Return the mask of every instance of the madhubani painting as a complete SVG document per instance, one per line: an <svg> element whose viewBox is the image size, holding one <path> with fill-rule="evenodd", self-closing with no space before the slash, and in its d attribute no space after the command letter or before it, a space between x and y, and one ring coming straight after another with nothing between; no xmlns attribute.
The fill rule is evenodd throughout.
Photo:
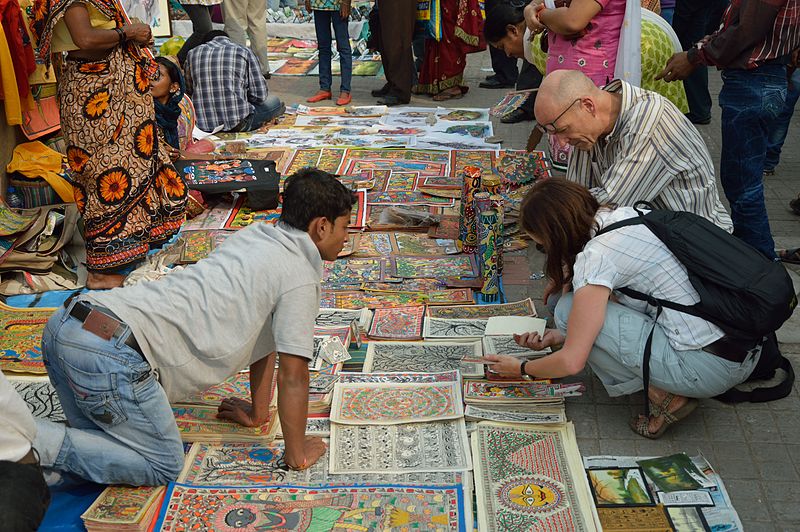
<svg viewBox="0 0 800 532"><path fill-rule="evenodd" d="M483 337L484 354L498 354L526 358L538 358L550 353L552 349L548 348L544 350L538 351L519 345L515 340L513 335L492 335Z"/></svg>
<svg viewBox="0 0 800 532"><path fill-rule="evenodd" d="M64 422L66 418L57 393L47 377L35 377L29 378L9 377L8 379L16 391L23 399L34 417L45 419L56 422Z"/></svg>
<svg viewBox="0 0 800 532"><path fill-rule="evenodd" d="M547 384L543 382L534 382L528 381L520 382L469 380L464 382L464 401L486 401L500 403L533 401L540 399L581 395L585 386L581 383L559 383Z"/></svg>
<svg viewBox="0 0 800 532"><path fill-rule="evenodd" d="M320 305L325 308L357 309L366 307L371 308L408 306L409 305L437 305L441 304L448 305L469 302L474 302L472 290L467 288L436 290L424 292L415 291L409 292L366 291L354 290L337 291L323 290Z"/></svg>
<svg viewBox="0 0 800 532"><path fill-rule="evenodd" d="M173 411L178 429L184 442L232 440L252 441L250 440L270 441L274 436L278 421L277 410L271 410L269 421L260 427L246 427L237 423L223 420L217 418L217 407L205 406L173 406Z"/></svg>
<svg viewBox="0 0 800 532"><path fill-rule="evenodd" d="M382 281L384 278L384 273L385 265L383 259L355 258L348 258L324 263L323 288L332 290L339 289L347 289L347 287L357 287L366 282Z"/></svg>
<svg viewBox="0 0 800 532"><path fill-rule="evenodd" d="M257 222L271 224L275 224L280 217L282 210L280 206L276 209L256 211L245 205L246 197L241 197L230 211L223 225L224 229L237 230Z"/></svg>
<svg viewBox="0 0 800 532"><path fill-rule="evenodd" d="M214 239L211 231L205 230L199 231L191 231L183 233L183 246L179 262L187 264L191 263L195 263L202 259L207 257L214 250Z"/></svg>
<svg viewBox="0 0 800 532"><path fill-rule="evenodd" d="M517 186L522 185L541 178L549 177L549 169L547 160L543 152L536 151L532 152L509 150L502 150L494 157L494 173L500 176L503 183Z"/></svg>
<svg viewBox="0 0 800 532"><path fill-rule="evenodd" d="M53 308L16 308L8 306L0 302L0 334L3 340L0 346L0 369L4 372L16 372L36 374L47 374L42 358L41 344L43 331L47 322L57 309Z"/></svg>
<svg viewBox="0 0 800 532"><path fill-rule="evenodd" d="M283 175L287 177L303 168L310 167L317 167L321 153L321 149L298 149L288 164L286 170Z"/></svg>
<svg viewBox="0 0 800 532"><path fill-rule="evenodd" d="M475 166L482 169L482 175L491 172L492 168L492 156L493 152L490 150L453 150L451 153L451 175L456 176L460 176L466 166Z"/></svg>
<svg viewBox="0 0 800 532"><path fill-rule="evenodd" d="M339 375L339 382L344 383L415 383L438 382L460 382L460 373L456 370L451 371L433 372L428 373L418 372L365 373L343 373Z"/></svg>
<svg viewBox="0 0 800 532"><path fill-rule="evenodd" d="M528 412L520 411L515 407L514 410L500 410L471 405L467 405L465 409L465 417L471 419L513 423L540 424L552 424L563 423L567 421L563 408L558 408L548 409L544 406L541 411Z"/></svg>
<svg viewBox="0 0 800 532"><path fill-rule="evenodd" d="M373 292L418 292L441 291L447 287L444 283L435 279L429 279L420 278L416 279L404 279L399 282L390 282L364 283L361 287L362 290Z"/></svg>
<svg viewBox="0 0 800 532"><path fill-rule="evenodd" d="M475 474L479 530L487 532L518 530L567 530L579 532L599 530L597 515L582 464L572 424L568 423L558 427L519 428L509 424L478 423L472 438L472 449L475 460Z"/></svg>
<svg viewBox="0 0 800 532"><path fill-rule="evenodd" d="M435 318L427 317L425 321L423 334L426 339L443 338L443 339L466 338L481 338L484 334L487 322L487 320L481 319L453 319Z"/></svg>
<svg viewBox="0 0 800 532"><path fill-rule="evenodd" d="M97 526L103 525L108 526L131 526L140 523L164 490L163 486L152 487L108 486L94 502L81 516L84 521L88 521Z"/></svg>
<svg viewBox="0 0 800 532"><path fill-rule="evenodd" d="M382 473L329 474L328 454L323 455L320 460L307 469L296 471L287 469L283 460L285 442L277 440L269 443L253 442L209 443L205 442L194 443L186 458L184 469L179 478L179 482L195 485L251 486L257 484L287 484L305 486L344 486L356 484L453 485L462 482L464 474L460 472L422 472L398 474Z"/></svg>
<svg viewBox="0 0 800 532"><path fill-rule="evenodd" d="M345 154L346 149L340 148L322 148L316 167L331 174L336 174Z"/></svg>
<svg viewBox="0 0 800 532"><path fill-rule="evenodd" d="M392 233L384 232L368 232L363 234L358 248L354 254L354 257L387 257L394 251L392 237Z"/></svg>
<svg viewBox="0 0 800 532"><path fill-rule="evenodd" d="M249 372L239 372L221 383L213 386L201 392L192 395L179 402L183 404L196 405L218 406L225 398L235 398L250 399L250 379Z"/></svg>
<svg viewBox="0 0 800 532"><path fill-rule="evenodd" d="M468 342L369 342L364 364L364 372L432 372L458 370L465 376L484 375L483 364L478 361L482 355L481 345L480 341Z"/></svg>
<svg viewBox="0 0 800 532"><path fill-rule="evenodd" d="M415 340L422 338L422 334L423 318L425 309L424 305L387 308L379 308L374 311L372 323L368 333L368 337L379 339Z"/></svg>
<svg viewBox="0 0 800 532"><path fill-rule="evenodd" d="M469 319L486 319L496 316L537 316L533 301L529 298L520 301L502 304L474 305L448 306L438 306L427 309L427 316L434 318Z"/></svg>
<svg viewBox="0 0 800 532"><path fill-rule="evenodd" d="M393 234L394 254L402 256L413 256L430 255L439 256L458 253L455 240L451 239L430 238L426 233L406 233L398 232Z"/></svg>
<svg viewBox="0 0 800 532"><path fill-rule="evenodd" d="M370 192L367 196L367 202L372 205L422 205L445 206L454 206L454 199L429 195L419 191L397 190L390 190L381 192Z"/></svg>
<svg viewBox="0 0 800 532"><path fill-rule="evenodd" d="M434 278L457 277L476 277L479 273L474 256L470 255L450 255L448 256L423 256L419 257L407 256L399 256L390 258L391 275L395 277L408 278Z"/></svg>
<svg viewBox="0 0 800 532"><path fill-rule="evenodd" d="M339 383L334 388L330 416L331 422L346 424L377 424L381 425L416 422L437 421L463 417L463 407L459 382L439 382L437 383Z"/></svg>
<svg viewBox="0 0 800 532"><path fill-rule="evenodd" d="M314 324L318 327L349 327L352 321L358 321L360 327L365 329L369 327L372 312L365 308L360 309L320 309L319 313Z"/></svg>
<svg viewBox="0 0 800 532"><path fill-rule="evenodd" d="M399 473L429 471L466 471L472 468L472 461L468 446L466 427L463 419L423 423L412 423L393 425L346 425L331 423L330 457L330 474L347 473Z"/></svg>
<svg viewBox="0 0 800 532"><path fill-rule="evenodd" d="M267 487L196 487L172 483L168 489L156 529L166 532L182 532L192 530L211 530L222 532L244 529L249 530L279 529L306 532L329 530L440 530L465 531L464 496L461 485L446 487L404 487L400 486L299 488L271 486Z"/></svg>

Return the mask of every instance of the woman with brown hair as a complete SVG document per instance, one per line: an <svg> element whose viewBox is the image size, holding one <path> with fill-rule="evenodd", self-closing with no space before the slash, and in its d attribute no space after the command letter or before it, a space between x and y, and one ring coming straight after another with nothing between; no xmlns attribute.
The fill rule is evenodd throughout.
<svg viewBox="0 0 800 532"><path fill-rule="evenodd" d="M31 28L37 43L37 55L42 62L50 63L50 53L67 52L58 87L61 123L67 146L67 158L74 180L74 198L84 220L88 276L86 286L91 289L111 288L122 285L126 274L154 247L167 240L177 232L183 222L186 199L186 186L170 162L163 137L158 133L150 82L159 71L151 56L142 49L152 41L151 28L145 24L130 24L123 10L115 0L35 0Z"/></svg>
<svg viewBox="0 0 800 532"><path fill-rule="evenodd" d="M518 344L537 350L564 345L551 355L527 362L508 356L488 355L491 370L505 376L534 376L538 378L559 378L580 373L588 362L611 396L629 395L644 388L642 359L649 332L653 329L649 382L650 417L638 416L631 421L632 430L647 438L659 438L669 425L689 415L698 406L697 398L715 397L746 380L760 357L760 347L753 349L741 364L713 355L707 348L724 337L723 331L706 320L665 308L656 320L656 308L614 290L623 286L659 298L686 305L697 303L700 297L689 281L685 268L659 239L643 225L629 225L595 236L599 230L613 223L637 216L634 208L600 205L585 187L562 179L550 179L536 184L523 201L521 212L522 227L547 253L546 273L558 286L571 285L572 292L562 296L555 308L556 329L547 329L543 335L528 333L516 337Z"/></svg>

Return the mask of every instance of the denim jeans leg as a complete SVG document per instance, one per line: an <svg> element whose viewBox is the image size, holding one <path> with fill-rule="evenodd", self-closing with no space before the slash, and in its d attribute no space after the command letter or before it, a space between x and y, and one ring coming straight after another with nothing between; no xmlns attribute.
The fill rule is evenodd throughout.
<svg viewBox="0 0 800 532"><path fill-rule="evenodd" d="M258 129L267 122L278 116L282 111L282 101L276 96L272 95L268 95L266 100L262 103L254 106L254 109L247 119L247 123L240 131L252 131Z"/></svg>
<svg viewBox="0 0 800 532"><path fill-rule="evenodd" d="M767 141L767 147L764 167L766 172L768 170L773 170L778 166L783 145L787 135L796 104L800 98L800 70L796 70L793 74L790 80L787 92L786 102L780 114L776 120L773 128L770 132Z"/></svg>
<svg viewBox="0 0 800 532"><path fill-rule="evenodd" d="M332 86L332 69L331 65L332 57L332 34L331 29L332 19L335 13L334 11L314 10L313 15L317 40L319 56L319 82L320 90L326 91L330 91Z"/></svg>
<svg viewBox="0 0 800 532"><path fill-rule="evenodd" d="M167 397L147 363L141 355L123 343L128 331L117 339L105 340L83 329L80 321L69 317L63 309L50 320L43 339L43 350L51 380L61 401L69 426L37 419L38 432L33 445L41 454L43 466L74 473L86 479L105 484L160 485L176 479L183 465L183 446Z"/></svg>
<svg viewBox="0 0 800 532"><path fill-rule="evenodd" d="M331 12L331 17L336 41L337 51L339 55L341 78L340 92L351 92L352 66L353 62L352 51L350 44L348 26L348 20L341 17L338 11L336 12Z"/></svg>
<svg viewBox="0 0 800 532"><path fill-rule="evenodd" d="M784 65L765 65L752 70L726 70L722 72L723 84L719 99L722 110L722 140L720 176L725 194L730 204L735 235L762 252L768 258L775 259L774 243L771 233L764 197L763 174L768 136L777 117L785 104L787 85Z"/></svg>

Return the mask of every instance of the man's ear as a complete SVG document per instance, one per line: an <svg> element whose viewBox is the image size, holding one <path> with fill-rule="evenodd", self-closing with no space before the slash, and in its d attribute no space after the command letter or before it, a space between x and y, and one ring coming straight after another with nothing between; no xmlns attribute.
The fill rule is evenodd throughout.
<svg viewBox="0 0 800 532"><path fill-rule="evenodd" d="M329 228L327 226L330 222L324 217L319 217L312 219L309 223L308 232L313 241L316 242L322 240Z"/></svg>

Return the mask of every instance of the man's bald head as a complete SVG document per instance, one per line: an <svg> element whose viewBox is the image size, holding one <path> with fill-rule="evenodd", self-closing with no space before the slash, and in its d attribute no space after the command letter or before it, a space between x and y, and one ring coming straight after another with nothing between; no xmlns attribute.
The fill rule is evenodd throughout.
<svg viewBox="0 0 800 532"><path fill-rule="evenodd" d="M538 123L549 123L568 106L577 99L588 98L600 92L591 79L581 72L576 70L557 70L546 76L541 83L535 103L535 113Z"/></svg>

